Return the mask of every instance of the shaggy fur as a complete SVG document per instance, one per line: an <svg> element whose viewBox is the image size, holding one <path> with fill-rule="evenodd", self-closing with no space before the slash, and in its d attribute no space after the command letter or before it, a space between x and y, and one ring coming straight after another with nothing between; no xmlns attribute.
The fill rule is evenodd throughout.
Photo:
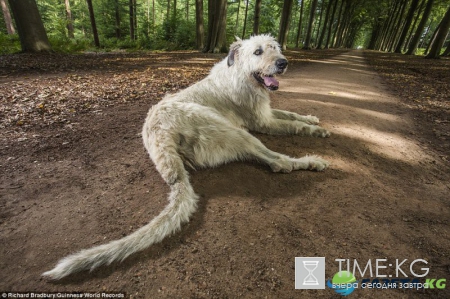
<svg viewBox="0 0 450 299"><path fill-rule="evenodd" d="M180 229L181 224L187 222L197 206L198 197L193 191L185 165L195 168L200 167L213 167L230 161L241 160L254 160L266 164L275 172L290 172L294 170L308 169L321 171L328 166L328 162L316 156L306 156L302 158L293 158L269 150L256 138L246 130L271 134L295 134L322 137L329 137L329 131L317 126L318 120L315 116L304 116L281 110L271 109L269 91L278 89L279 84L274 76L284 73L287 67L287 59L281 54L279 44L269 35L254 36L247 40L239 40L232 44L227 58L215 65L208 76L196 84L176 94L167 96L149 111L142 133L144 144L157 169L170 187L169 203L163 211L146 225L130 235L103 245L80 251L61 260L54 269L42 274L52 279L60 279L72 273L83 270L92 270L101 265L123 260L133 253L144 249Z"/></svg>

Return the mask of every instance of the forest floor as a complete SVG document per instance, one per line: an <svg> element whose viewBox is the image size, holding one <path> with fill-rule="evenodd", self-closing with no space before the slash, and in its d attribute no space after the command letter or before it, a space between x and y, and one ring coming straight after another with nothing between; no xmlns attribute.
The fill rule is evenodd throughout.
<svg viewBox="0 0 450 299"><path fill-rule="evenodd" d="M449 59L435 60L372 52L321 51L286 51L290 64L287 74L280 78L280 90L273 93L273 107L319 116L322 125L333 133L326 139L255 134L269 149L297 157L312 154L321 155L333 164L324 172L301 171L288 174L271 173L267 167L252 163L233 163L219 167L190 172L194 189L201 197L199 209L180 232L120 263L73 275L61 281L50 282L40 277L41 273L52 268L59 259L73 252L119 238L142 226L159 213L167 203L168 188L155 169L143 147L140 132L148 108L158 102L165 93L179 90L206 76L211 66L224 56L189 52L163 53L121 53L66 55L18 55L0 56L0 169L0 292L123 292L134 298L341 298L331 290L294 290L294 257L326 257L326 278L330 279L339 269L336 259L356 260L362 268L370 259L375 277L376 259L382 259L378 274L404 278L402 272L396 273L395 264L407 259L400 268L410 279L430 268L425 278L447 278L446 289L358 289L351 295L360 298L450 298L450 128L450 63Z"/></svg>

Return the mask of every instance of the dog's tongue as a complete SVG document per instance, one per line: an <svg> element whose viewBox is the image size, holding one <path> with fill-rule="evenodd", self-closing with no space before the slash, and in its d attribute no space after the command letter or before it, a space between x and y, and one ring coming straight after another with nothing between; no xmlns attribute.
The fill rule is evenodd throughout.
<svg viewBox="0 0 450 299"><path fill-rule="evenodd" d="M266 86L271 87L269 86L274 86L278 87L279 86L279 82L273 77L264 76L264 82Z"/></svg>

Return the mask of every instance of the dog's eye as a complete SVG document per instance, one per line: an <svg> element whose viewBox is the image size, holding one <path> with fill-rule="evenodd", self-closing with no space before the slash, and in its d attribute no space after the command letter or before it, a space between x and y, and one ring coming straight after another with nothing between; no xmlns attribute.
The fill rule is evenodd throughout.
<svg viewBox="0 0 450 299"><path fill-rule="evenodd" d="M260 49L258 49L254 52L255 53L253 54L258 56L262 54L264 52Z"/></svg>

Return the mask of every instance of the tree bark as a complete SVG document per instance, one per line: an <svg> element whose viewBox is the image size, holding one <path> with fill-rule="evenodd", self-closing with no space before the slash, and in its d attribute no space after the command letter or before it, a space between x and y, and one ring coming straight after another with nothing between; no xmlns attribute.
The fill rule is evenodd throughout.
<svg viewBox="0 0 450 299"><path fill-rule="evenodd" d="M401 5L401 9L400 14L396 17L395 21L396 21L394 26L392 29L391 35L388 44L386 48L387 51L392 52L393 52L394 48L394 44L396 44L397 38L403 21L403 17L409 0L403 0Z"/></svg>
<svg viewBox="0 0 450 299"><path fill-rule="evenodd" d="M199 50L203 50L204 46L204 31L203 10L203 0L196 0L195 4L196 12L196 41L197 49Z"/></svg>
<svg viewBox="0 0 450 299"><path fill-rule="evenodd" d="M430 51L426 57L427 58L431 58L436 59L440 58L440 54L441 48L442 48L448 34L450 27L450 6L443 18L439 27L439 30L431 46L431 47Z"/></svg>
<svg viewBox="0 0 450 299"><path fill-rule="evenodd" d="M320 11L319 20L318 24L316 28L317 28L316 35L316 45L319 38L320 34L320 30L322 23L323 14L325 7L325 0L322 0ZM313 34L314 32L316 30L313 30Z"/></svg>
<svg viewBox="0 0 450 299"><path fill-rule="evenodd" d="M134 9L134 0L129 0L129 14L130 32L130 38L131 40L135 40L135 32Z"/></svg>
<svg viewBox="0 0 450 299"><path fill-rule="evenodd" d="M299 48L299 43L302 31L302 26L303 14L304 4L305 0L302 0L301 2L300 13L298 26L296 40L296 48Z"/></svg>
<svg viewBox="0 0 450 299"><path fill-rule="evenodd" d="M253 35L258 35L259 33L260 20L260 16L261 6L262 0L256 0L255 7L254 18Z"/></svg>
<svg viewBox="0 0 450 299"><path fill-rule="evenodd" d="M412 0L412 2L407 15L402 31L395 50L394 52L397 53L401 53L402 47L404 43L407 36L407 34L409 30L414 17L414 14L418 6L419 2L419 0Z"/></svg>
<svg viewBox="0 0 450 299"><path fill-rule="evenodd" d="M18 31L22 49L23 52L47 52L52 50L41 18L35 0L9 0L10 7L12 11Z"/></svg>
<svg viewBox="0 0 450 299"><path fill-rule="evenodd" d="M227 52L226 41L226 22L227 0L208 0L208 27L207 44L204 50L206 52L218 53L221 52Z"/></svg>
<svg viewBox="0 0 450 299"><path fill-rule="evenodd" d="M315 13L317 6L318 0L312 0L311 5L309 20L306 34L305 43L303 49L311 49L310 43L311 45L312 30L314 23Z"/></svg>
<svg viewBox="0 0 450 299"><path fill-rule="evenodd" d="M278 41L281 46L283 50L286 50L287 40L289 28L290 17L292 9L293 1L294 0L285 0L284 2L281 19L280 22L280 29L278 39Z"/></svg>
<svg viewBox="0 0 450 299"><path fill-rule="evenodd" d="M246 26L247 24L248 8L249 0L244 0L246 5L244 19L243 30L242 35L242 39L246 38L245 37Z"/></svg>
<svg viewBox="0 0 450 299"><path fill-rule="evenodd" d="M234 33L237 37L237 33L239 24L239 20L240 10L241 0L238 0L238 4L236 16L236 21L235 26Z"/></svg>
<svg viewBox="0 0 450 299"><path fill-rule="evenodd" d="M317 48L319 49L323 46L322 45L325 35L328 25L330 13L332 8L333 0L330 0L329 1L326 10L327 10L326 13L324 22L323 26L322 31L318 40ZM335 0L333 1L337 1Z"/></svg>
<svg viewBox="0 0 450 299"><path fill-rule="evenodd" d="M65 0L65 5L67 22L67 26L68 34L69 38L74 38L74 31L72 14L70 6L70 2L69 0Z"/></svg>
<svg viewBox="0 0 450 299"><path fill-rule="evenodd" d="M417 8L417 13L414 18L414 20L412 24L408 35L403 46L403 52L406 52L408 49L416 28L418 27L416 26L419 20L422 13L423 13L424 7L427 1L425 0L420 0L420 5L418 9Z"/></svg>
<svg viewBox="0 0 450 299"><path fill-rule="evenodd" d="M424 29L427 21L431 13L432 8L434 0L428 0L421 20L411 41L407 53L406 51L406 55L411 55L415 54L417 48Z"/></svg>
<svg viewBox="0 0 450 299"><path fill-rule="evenodd" d="M8 34L14 34L16 33L15 30L10 13L9 9L7 5L6 0L0 0L0 4L2 8L4 18L7 31Z"/></svg>
<svg viewBox="0 0 450 299"><path fill-rule="evenodd" d="M100 46L100 45L97 28L95 20L94 10L93 9L92 0L86 0L87 2L90 18L91 25L94 39L94 43L97 48L101 47Z"/></svg>
<svg viewBox="0 0 450 299"><path fill-rule="evenodd" d="M339 0L334 0L334 3L333 10L329 25L328 26L328 32L325 44L325 48L327 49L329 48L330 40L332 32L333 24L337 7L338 1Z"/></svg>
<svg viewBox="0 0 450 299"><path fill-rule="evenodd" d="M338 32L340 29L342 21L342 16L343 8L345 0L341 0L341 4L339 10L337 18L337 24L336 24L330 46L333 47L334 47L336 43L336 39Z"/></svg>

